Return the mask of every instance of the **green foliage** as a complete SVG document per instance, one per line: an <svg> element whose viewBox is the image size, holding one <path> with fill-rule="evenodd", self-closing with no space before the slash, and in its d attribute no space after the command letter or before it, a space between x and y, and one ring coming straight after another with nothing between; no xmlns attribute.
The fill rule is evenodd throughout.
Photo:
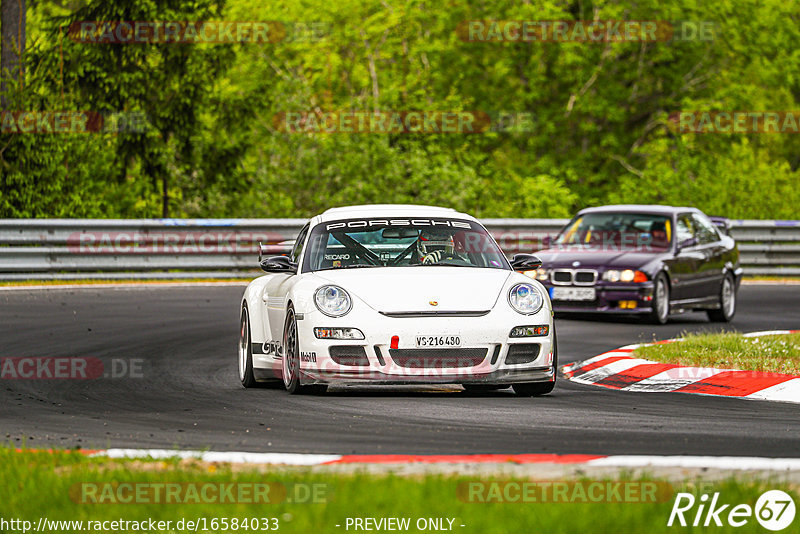
<svg viewBox="0 0 800 534"><path fill-rule="evenodd" d="M333 205L405 202L447 205L484 217L566 217L580 207L612 202L655 202L697 206L709 213L741 218L800 218L800 136L787 134L680 134L669 126L668 114L681 110L800 110L800 18L793 4L776 0L724 0L711 5L693 0L625 2L492 1L452 0L444 4L422 0L377 2L372 0L250 2L246 0L92 1L70 11L55 2L37 2L29 11L31 46L28 55L28 85L20 94L28 108L141 111L150 119L147 132L75 136L0 135L0 216L159 216L163 211L163 187L166 182L171 215L210 217L306 217ZM595 20L713 21L715 39L641 43L508 43L463 41L455 30L467 20ZM476 134L290 133L275 127L279 112L410 110L513 112L530 116L529 128ZM118 45L79 43L63 37L63 27L80 20L172 20L283 21L289 33L276 43Z"/></svg>
<svg viewBox="0 0 800 534"><path fill-rule="evenodd" d="M482 476L442 475L416 465L407 477L386 471L371 474L362 468L334 470L273 466L239 466L173 458L162 460L113 460L103 457L88 458L78 452L21 450L9 446L0 448L0 475L7 483L0 486L0 513L6 522L27 520L36 528L37 518L59 523L59 532L86 532L99 522L127 521L114 531L131 532L147 529L147 520L171 522L169 528L157 527L159 532L186 531L177 527L178 521L206 521L201 531L236 522L258 518L276 518L279 533L339 533L356 528L344 526L349 518L406 518L411 528L397 530L418 531L417 520L442 518L444 529L453 521L452 530L505 534L534 529L559 534L578 532L617 533L623 524L628 532L670 533L682 527L666 525L678 493L690 493L700 503L701 495L719 493L719 506L742 503L753 507L764 491L779 489L798 499L797 485L774 475L751 474L721 479L721 470L712 470L703 478L687 476L683 481L672 469L670 481L603 468L573 475L566 473L558 480L539 480L512 462ZM727 523L729 508L720 515L722 526L712 526L714 533L736 533L744 531ZM269 485L269 502L263 503L255 492L256 484ZM763 531L754 517L747 517L746 532ZM265 531L261 529L222 527L223 531ZM697 505L685 515L691 524ZM166 494L165 484L179 491ZM144 526L130 525L144 520Z"/></svg>
<svg viewBox="0 0 800 534"><path fill-rule="evenodd" d="M739 333L686 333L680 343L656 344L637 348L634 353L635 357L677 365L778 373L795 375L800 373L800 334L767 335L756 337L744 337Z"/></svg>

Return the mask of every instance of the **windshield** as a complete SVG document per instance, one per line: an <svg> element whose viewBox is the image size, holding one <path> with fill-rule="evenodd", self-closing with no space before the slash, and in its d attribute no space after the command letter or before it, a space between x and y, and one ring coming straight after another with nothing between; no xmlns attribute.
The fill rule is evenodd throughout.
<svg viewBox="0 0 800 534"><path fill-rule="evenodd" d="M641 213L588 213L579 216L570 223L556 239L555 244L564 246L575 245L582 245L607 249L634 249L646 251L651 249L664 250L670 248L672 236L671 222L669 216Z"/></svg>
<svg viewBox="0 0 800 534"><path fill-rule="evenodd" d="M335 269L380 267L449 266L506 269L510 271L510 266L502 252L482 226L472 221L440 218L398 218L386 219L370 218L325 222L314 227L309 238L303 264L303 272Z"/></svg>

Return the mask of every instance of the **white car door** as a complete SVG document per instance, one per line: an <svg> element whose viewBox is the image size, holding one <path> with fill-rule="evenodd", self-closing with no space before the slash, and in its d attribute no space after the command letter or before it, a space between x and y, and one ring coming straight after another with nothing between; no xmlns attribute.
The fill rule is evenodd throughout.
<svg viewBox="0 0 800 534"><path fill-rule="evenodd" d="M265 316L269 325L265 325L265 337L282 345L286 311L286 296L299 275L288 273L275 273L265 285L262 302L265 307ZM308 223L301 231L289 256L292 263L298 264L309 229Z"/></svg>

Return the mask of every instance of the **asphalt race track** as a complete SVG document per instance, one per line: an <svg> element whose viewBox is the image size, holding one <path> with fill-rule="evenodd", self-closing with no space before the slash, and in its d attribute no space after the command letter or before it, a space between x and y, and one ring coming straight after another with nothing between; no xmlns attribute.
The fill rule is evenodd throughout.
<svg viewBox="0 0 800 534"><path fill-rule="evenodd" d="M180 287L97 288L0 291L0 358L33 356L115 358L141 361L141 377L87 380L0 380L0 438L14 446L103 448L116 447L179 448L276 452L361 453L546 453L669 454L800 457L800 405L677 394L627 393L560 381L552 395L540 398L518 398L509 391L470 396L456 387L340 388L320 397L290 396L280 389L243 389L238 383L236 357L239 300L244 286L206 286ZM561 363L584 359L628 343L673 337L684 331L720 330L699 313L675 317L665 326L642 325L628 320L557 319ZM738 314L729 328L744 332L780 328L800 328L800 285L748 285L740 289Z"/></svg>

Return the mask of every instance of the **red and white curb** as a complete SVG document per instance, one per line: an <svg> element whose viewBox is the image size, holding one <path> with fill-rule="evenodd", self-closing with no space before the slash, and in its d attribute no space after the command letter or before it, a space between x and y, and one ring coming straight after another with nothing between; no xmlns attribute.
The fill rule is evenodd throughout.
<svg viewBox="0 0 800 534"><path fill-rule="evenodd" d="M784 374L711 368L691 367L660 363L632 357L631 353L638 347L666 343L681 342L680 338L647 344L628 345L602 354L587 360L563 366L562 371L565 377L574 382L626 391L649 392L674 392L800 403L800 376ZM800 332L796 330L776 330L744 334L745 338Z"/></svg>
<svg viewBox="0 0 800 534"><path fill-rule="evenodd" d="M110 449L89 452L89 456L134 459L166 459L170 458L193 459L209 462L268 464L292 466L319 466L347 464L556 464L637 468L654 467L709 468L736 470L754 470L789 471L800 470L800 458L733 457L719 456L669 456L635 455L543 454L483 454L461 455L357 455L281 453L226 452L179 450L136 449Z"/></svg>

